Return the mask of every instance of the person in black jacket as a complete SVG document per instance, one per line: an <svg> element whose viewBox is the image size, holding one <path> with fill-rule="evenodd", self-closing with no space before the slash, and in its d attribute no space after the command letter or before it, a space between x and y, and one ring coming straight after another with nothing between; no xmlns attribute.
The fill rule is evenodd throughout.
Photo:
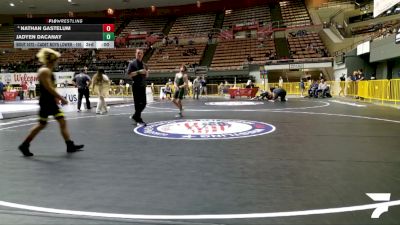
<svg viewBox="0 0 400 225"><path fill-rule="evenodd" d="M145 126L147 124L143 120L141 116L142 111L145 109L147 103L146 100L146 79L149 73L146 65L142 61L144 54L142 49L136 49L136 59L129 63L127 71L127 76L132 79L132 88L135 110L135 112L130 118L137 124Z"/></svg>

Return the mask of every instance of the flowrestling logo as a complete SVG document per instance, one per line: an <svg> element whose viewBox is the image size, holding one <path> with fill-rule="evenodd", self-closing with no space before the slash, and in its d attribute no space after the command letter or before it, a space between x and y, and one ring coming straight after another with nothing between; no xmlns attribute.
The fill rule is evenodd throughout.
<svg viewBox="0 0 400 225"><path fill-rule="evenodd" d="M145 136L157 138L172 139L201 140L226 139L245 138L267 134L275 131L275 127L273 125L261 122L242 120L212 119L198 119L196 120L184 120L162 121L148 124L144 127L138 127L134 129L135 133Z"/></svg>
<svg viewBox="0 0 400 225"><path fill-rule="evenodd" d="M208 102L204 103L207 105L222 106L241 106L256 105L260 105L265 104L261 102L239 101L227 101L225 102Z"/></svg>

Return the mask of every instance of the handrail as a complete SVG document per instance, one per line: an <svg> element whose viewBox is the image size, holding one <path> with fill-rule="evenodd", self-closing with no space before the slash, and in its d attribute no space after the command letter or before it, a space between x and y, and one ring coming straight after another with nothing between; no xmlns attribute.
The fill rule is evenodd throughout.
<svg viewBox="0 0 400 225"><path fill-rule="evenodd" d="M352 44L351 46L347 47L341 49L336 51L335 54L336 56L345 52L347 52L357 47L358 45L367 41L372 41L381 36L383 33L379 31L377 31L370 35L364 39L363 39ZM388 30L399 27L400 21L400 20L396 20L399 22L393 24L393 25L388 28L385 29Z"/></svg>

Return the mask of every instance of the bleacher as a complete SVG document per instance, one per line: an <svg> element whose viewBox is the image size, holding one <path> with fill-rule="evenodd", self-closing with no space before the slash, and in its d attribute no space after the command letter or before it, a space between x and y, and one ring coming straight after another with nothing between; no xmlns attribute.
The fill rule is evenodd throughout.
<svg viewBox="0 0 400 225"><path fill-rule="evenodd" d="M216 15L213 13L209 13L207 14L198 14L186 16L178 17L175 22L168 35L168 36L173 37L173 36L184 37L191 37L196 36L200 34L203 36L207 36L207 33L211 31L213 27L215 20Z"/></svg>
<svg viewBox="0 0 400 225"><path fill-rule="evenodd" d="M37 52L37 50L35 49L30 49L28 50L17 50L9 52L4 55L0 59L0 64L4 64L9 63L13 64L14 63L21 63L30 61L35 60L35 56Z"/></svg>
<svg viewBox="0 0 400 225"><path fill-rule="evenodd" d="M294 1L294 0L290 1L283 1L279 2L284 23L286 27L290 27L307 26L311 25L312 23L309 15L307 9L302 1L298 0Z"/></svg>
<svg viewBox="0 0 400 225"><path fill-rule="evenodd" d="M114 49L104 49L98 50L98 52L96 54L96 58L97 58L101 61L106 61L104 60L111 61L127 61L131 60L135 58L136 50L135 48L118 48Z"/></svg>
<svg viewBox="0 0 400 225"><path fill-rule="evenodd" d="M322 57L326 57L327 51L325 47L318 34L316 33L311 32L307 32L300 34L298 32L293 34L289 34L287 39L290 48L291 56L292 58L297 59L317 58Z"/></svg>
<svg viewBox="0 0 400 225"><path fill-rule="evenodd" d="M178 69L181 64L195 64L193 63L199 64L207 43L200 43L202 44L182 45L178 46L174 44L159 48L153 55L150 59L147 64L150 70L155 71L173 71ZM196 54L190 54L192 53L187 54L190 50L196 49Z"/></svg>
<svg viewBox="0 0 400 225"><path fill-rule="evenodd" d="M130 34L138 36L143 35L149 35L153 33L158 33L162 32L163 29L166 24L167 19L160 17L157 17L153 18L136 18L132 19L129 23L123 30L121 33L124 37Z"/></svg>
<svg viewBox="0 0 400 225"><path fill-rule="evenodd" d="M276 53L275 46L273 40L266 40L262 43L255 38L248 38L244 39L240 39L224 40L219 42L211 65L211 70L219 70L240 68L242 66L247 63L247 55L251 56L253 60L252 63L265 63L266 60L269 59L266 55L267 51L271 56Z"/></svg>
<svg viewBox="0 0 400 225"><path fill-rule="evenodd" d="M13 26L0 26L0 48L12 48L13 46L14 34L14 30Z"/></svg>
<svg viewBox="0 0 400 225"><path fill-rule="evenodd" d="M267 5L263 6L259 6L241 9L235 10L230 11L230 13L225 13L224 23L223 24L223 28L231 28L236 25L238 24L245 23L249 21L255 20L258 24L262 26L267 24L266 23L272 22L271 21L270 11Z"/></svg>
<svg viewBox="0 0 400 225"><path fill-rule="evenodd" d="M362 35L370 35L374 33L379 31L383 31L387 29L389 29L399 24L399 20L392 20L394 21L389 21L382 23L371 24L363 26L359 26L351 29L351 33L353 36Z"/></svg>

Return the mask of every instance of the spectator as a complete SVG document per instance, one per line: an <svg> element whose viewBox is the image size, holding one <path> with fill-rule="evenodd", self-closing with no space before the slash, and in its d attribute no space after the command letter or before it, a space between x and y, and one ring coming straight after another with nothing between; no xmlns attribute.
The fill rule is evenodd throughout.
<svg viewBox="0 0 400 225"><path fill-rule="evenodd" d="M6 92L10 92L13 88L11 84L9 83L11 82L7 82L6 88Z"/></svg>
<svg viewBox="0 0 400 225"><path fill-rule="evenodd" d="M200 78L198 75L193 81L193 99L199 99L200 89L201 84L200 83Z"/></svg>
<svg viewBox="0 0 400 225"><path fill-rule="evenodd" d="M344 93L345 89L345 83L346 77L345 79L345 74L341 74L343 75L339 78L340 80L340 88L339 97L342 93L343 95L344 97L345 95L345 91Z"/></svg>
<svg viewBox="0 0 400 225"><path fill-rule="evenodd" d="M119 95L124 95L125 83L123 79L120 79L119 84L118 96Z"/></svg>
<svg viewBox="0 0 400 225"><path fill-rule="evenodd" d="M201 84L200 89L200 95L203 95L203 92L206 97L207 95L207 84L206 80L204 76L203 75L200 81L200 86Z"/></svg>
<svg viewBox="0 0 400 225"><path fill-rule="evenodd" d="M97 92L99 98L96 110L96 114L101 114L106 113L108 112L107 107L107 105L105 101L105 97L107 96L109 88L110 88L110 81L107 75L104 74L104 70L103 69L99 69L95 75L93 77L93 83L92 90L93 92Z"/></svg>
<svg viewBox="0 0 400 225"><path fill-rule="evenodd" d="M222 81L218 87L218 91L219 95L224 95L224 91L225 87L223 82Z"/></svg>
<svg viewBox="0 0 400 225"><path fill-rule="evenodd" d="M0 100L2 103L5 99L4 95L4 91L5 87L3 82L0 80Z"/></svg>
<svg viewBox="0 0 400 225"><path fill-rule="evenodd" d="M22 101L24 98L24 97L28 96L28 86L26 81L22 81L21 83L22 95L20 97Z"/></svg>
<svg viewBox="0 0 400 225"><path fill-rule="evenodd" d="M179 46L177 45L179 45L179 40L177 36L175 36L174 39L175 45Z"/></svg>
<svg viewBox="0 0 400 225"><path fill-rule="evenodd" d="M246 84L246 88L254 88L254 83L250 80L248 80Z"/></svg>
<svg viewBox="0 0 400 225"><path fill-rule="evenodd" d="M33 99L36 98L36 84L31 81L30 82L28 85L29 95L29 99Z"/></svg>
<svg viewBox="0 0 400 225"><path fill-rule="evenodd" d="M271 53L270 50L267 50L265 54L266 60L269 60L270 58Z"/></svg>
<svg viewBox="0 0 400 225"><path fill-rule="evenodd" d="M324 79L321 79L320 84L319 82L318 88L314 97L318 99L319 93L322 93L321 97L324 98L326 97L326 94L329 89L329 87Z"/></svg>
<svg viewBox="0 0 400 225"><path fill-rule="evenodd" d="M280 75L278 83L278 87L281 88L283 87L283 79Z"/></svg>
<svg viewBox="0 0 400 225"><path fill-rule="evenodd" d="M246 59L248 64L251 64L253 60L253 58L249 55L248 54Z"/></svg>
<svg viewBox="0 0 400 225"><path fill-rule="evenodd" d="M301 97L304 97L303 93L304 93L305 88L305 84L303 79L301 78L300 77L300 81L299 85L301 93Z"/></svg>
<svg viewBox="0 0 400 225"><path fill-rule="evenodd" d="M208 34L208 44L212 44L212 41L213 35L210 31Z"/></svg>
<svg viewBox="0 0 400 225"><path fill-rule="evenodd" d="M308 93L308 97L314 97L318 88L318 82L315 80L311 80L310 78L311 84L309 87Z"/></svg>
<svg viewBox="0 0 400 225"><path fill-rule="evenodd" d="M167 99L171 99L172 97L172 92L171 85L168 83L167 83L164 90L165 95Z"/></svg>

